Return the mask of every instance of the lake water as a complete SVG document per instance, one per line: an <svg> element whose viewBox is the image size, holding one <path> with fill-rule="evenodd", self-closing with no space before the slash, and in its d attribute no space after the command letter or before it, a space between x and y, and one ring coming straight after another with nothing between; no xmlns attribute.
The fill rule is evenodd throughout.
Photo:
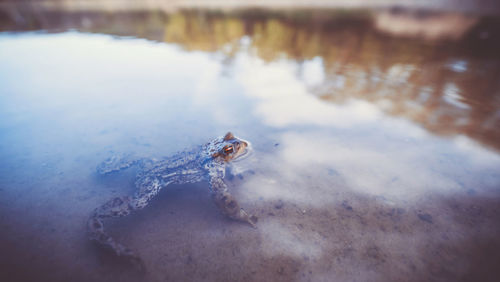
<svg viewBox="0 0 500 282"><path fill-rule="evenodd" d="M0 25L0 231L1 281L166 281L208 280L215 281L492 281L499 275L500 251L500 24L499 18L440 14L411 15L398 11L375 15L366 11L244 12L231 13L188 11L168 14L159 11L110 13L98 12L22 11L6 11ZM206 183L168 187L146 208L128 217L105 221L111 236L135 250L144 260L147 273L138 273L127 264L93 245L86 237L86 219L94 209L113 197L134 194L134 169L106 176L97 175L96 166L114 154L130 153L143 156L167 156L183 149L206 142L229 131L252 143L253 155L233 165L226 180L233 195L246 210L260 217L256 229L223 217L212 203ZM410 21L404 33L383 27L384 16L397 23ZM412 32L411 21L416 21L435 33ZM438 27L453 21L451 31Z"/></svg>

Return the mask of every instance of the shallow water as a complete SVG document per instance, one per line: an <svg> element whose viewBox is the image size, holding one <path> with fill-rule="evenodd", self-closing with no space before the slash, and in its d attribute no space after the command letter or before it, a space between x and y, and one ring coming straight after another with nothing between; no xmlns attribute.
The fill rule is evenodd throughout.
<svg viewBox="0 0 500 282"><path fill-rule="evenodd" d="M322 12L292 13L206 13L189 11L172 14L150 12L109 14L105 13L46 12L31 18L29 12L21 13L29 25L8 18L1 23L0 44L0 241L2 274L7 280L94 281L175 280L339 281L394 280L422 281L491 280L498 275L500 220L500 70L498 20L490 18L461 19L465 29L457 38L447 33L438 37L392 34L374 27L371 14ZM211 202L206 183L175 186L164 190L147 208L129 217L107 221L109 233L141 254L148 271L144 274L137 273L125 263L96 248L86 240L85 222L91 211L111 198L134 193L134 170L102 177L94 171L101 161L119 152L147 156L164 156L224 134L229 130L252 143L252 155L233 166L226 182L243 207L259 217L257 230L222 217Z"/></svg>

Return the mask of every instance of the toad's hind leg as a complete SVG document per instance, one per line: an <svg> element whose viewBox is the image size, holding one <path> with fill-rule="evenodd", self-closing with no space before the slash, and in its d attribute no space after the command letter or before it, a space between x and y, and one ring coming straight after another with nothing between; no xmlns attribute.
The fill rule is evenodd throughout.
<svg viewBox="0 0 500 282"><path fill-rule="evenodd" d="M140 266L142 269L142 261L134 252L125 246L117 242L108 234L104 230L103 219L113 217L122 217L129 214L136 209L134 203L134 199L127 196L123 197L118 197L111 200L95 210L90 217L87 224L87 227L89 235L89 239L97 243L102 246L112 250L117 256L124 257L134 264Z"/></svg>
<svg viewBox="0 0 500 282"><path fill-rule="evenodd" d="M157 181L151 188L153 189L144 190L133 197L126 196L114 198L98 208L94 210L89 219L87 225L89 235L89 239L104 247L111 249L117 256L124 257L142 269L144 269L142 261L132 250L117 242L108 234L104 231L103 219L114 217L123 217L128 215L132 212L144 208L155 195L160 191L161 187Z"/></svg>

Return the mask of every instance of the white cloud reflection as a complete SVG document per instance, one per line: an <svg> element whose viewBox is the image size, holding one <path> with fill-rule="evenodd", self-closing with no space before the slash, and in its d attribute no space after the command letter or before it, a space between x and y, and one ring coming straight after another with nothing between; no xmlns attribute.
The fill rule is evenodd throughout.
<svg viewBox="0 0 500 282"><path fill-rule="evenodd" d="M325 77L323 62L322 58L320 57L316 57L311 60L308 60L302 63L302 78L304 82L305 82L307 86L314 86L318 85L324 81Z"/></svg>
<svg viewBox="0 0 500 282"><path fill-rule="evenodd" d="M309 93L304 82L296 78L298 64L284 60L270 63L266 63L258 58L241 55L237 59L236 79L244 87L246 94L259 99L255 109L255 114L260 117L269 125L279 127L284 127L295 124L305 124L326 125L346 128L356 124L374 121L381 116L381 111L376 107L366 102L358 100L351 100L345 105L337 105L325 103Z"/></svg>
<svg viewBox="0 0 500 282"><path fill-rule="evenodd" d="M251 199L282 200L308 206L323 206L343 200L342 194L350 191L363 195L380 196L389 201L414 201L431 194L466 193L472 189L479 194L493 192L500 181L500 175L497 168L500 167L500 157L473 144L474 142L464 136L452 143L430 136L425 136L408 140L400 137L398 132L392 133L388 132L381 126L358 140L346 136L346 132L337 136L328 131L320 130L311 130L302 133L294 132L285 132L280 135L280 148L277 154L259 156L257 165L261 168L258 177L249 176L245 181L243 191Z"/></svg>

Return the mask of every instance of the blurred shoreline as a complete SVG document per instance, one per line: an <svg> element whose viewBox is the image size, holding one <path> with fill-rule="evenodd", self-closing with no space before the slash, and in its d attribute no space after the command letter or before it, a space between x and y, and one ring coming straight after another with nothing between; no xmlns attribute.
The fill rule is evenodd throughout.
<svg viewBox="0 0 500 282"><path fill-rule="evenodd" d="M282 10L305 9L383 9L400 8L412 10L421 10L445 12L456 12L477 15L500 15L500 6L497 1L493 0L465 1L457 0L439 0L435 1L427 0L422 1L406 0L402 1L386 0L378 0L368 1L356 0L352 1L348 0L314 0L304 1L282 0L272 0L268 1L258 0L254 1L214 0L203 1L199 0L147 0L143 1L135 0L106 0L102 1L96 0L40 0L36 1L0 1L0 6L36 5L42 8L51 10L82 11L130 11L161 10L165 12L175 12L179 10L196 8L222 10L255 9L277 9Z"/></svg>

